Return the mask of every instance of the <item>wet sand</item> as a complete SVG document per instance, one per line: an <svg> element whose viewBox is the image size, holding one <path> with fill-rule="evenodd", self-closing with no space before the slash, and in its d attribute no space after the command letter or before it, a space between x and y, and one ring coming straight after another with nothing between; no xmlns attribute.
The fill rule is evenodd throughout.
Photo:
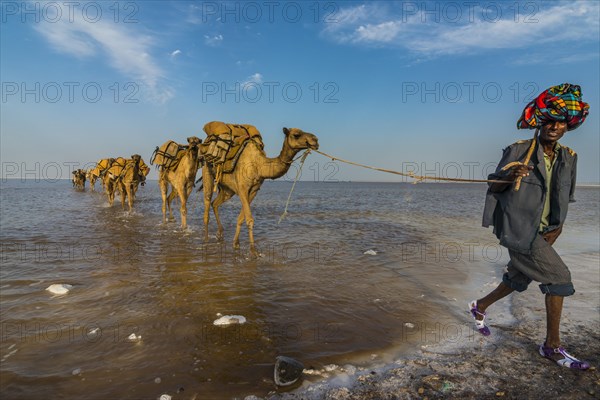
<svg viewBox="0 0 600 400"><path fill-rule="evenodd" d="M545 337L545 318L544 297L533 283L526 292L513 295L503 301L509 308L508 313L502 312L502 303L488 309L492 335L487 338L477 334L474 339L456 343L443 342L436 345L421 346L411 357L401 359L373 368L339 367L331 377L319 383L305 383L294 392L276 394L266 397L272 400L311 399L483 399L537 399L541 398L564 399L600 399L600 276L599 271L600 253L594 252L569 255L562 257L571 267L577 293L565 300L561 329L563 346L572 354L589 362L592 367L587 371L569 370L541 357L536 350ZM465 326L472 323L464 301L456 306L463 306ZM482 288L482 295L489 288Z"/></svg>

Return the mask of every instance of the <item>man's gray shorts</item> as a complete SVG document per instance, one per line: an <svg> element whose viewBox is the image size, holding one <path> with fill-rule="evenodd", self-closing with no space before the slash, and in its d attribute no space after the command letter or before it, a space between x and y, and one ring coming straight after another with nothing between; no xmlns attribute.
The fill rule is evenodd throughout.
<svg viewBox="0 0 600 400"><path fill-rule="evenodd" d="M508 270L503 277L503 283L511 288L521 292L526 290L529 284L533 280L541 283L539 286L542 292L546 294L561 296L569 296L575 293L571 279L571 275L569 270L555 250L544 240L541 234L538 234L532 245L531 254L520 253L509 249L510 261L507 266Z"/></svg>

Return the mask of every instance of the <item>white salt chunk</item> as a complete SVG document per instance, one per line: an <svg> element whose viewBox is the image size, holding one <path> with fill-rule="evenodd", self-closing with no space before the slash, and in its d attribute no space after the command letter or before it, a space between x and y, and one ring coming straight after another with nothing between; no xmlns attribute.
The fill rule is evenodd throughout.
<svg viewBox="0 0 600 400"><path fill-rule="evenodd" d="M137 335L134 333L133 333L129 335L128 338L131 341L138 341L142 339L142 337L141 335Z"/></svg>
<svg viewBox="0 0 600 400"><path fill-rule="evenodd" d="M46 290L54 294L59 295L65 294L69 292L72 288L74 286L67 284L53 284L49 286Z"/></svg>
<svg viewBox="0 0 600 400"><path fill-rule="evenodd" d="M244 316L238 315L224 315L213 322L214 325L219 326L224 326L232 324L243 324L246 322L246 318Z"/></svg>
<svg viewBox="0 0 600 400"><path fill-rule="evenodd" d="M368 255L375 255L378 253L375 251L370 249L370 250L365 251L363 254Z"/></svg>

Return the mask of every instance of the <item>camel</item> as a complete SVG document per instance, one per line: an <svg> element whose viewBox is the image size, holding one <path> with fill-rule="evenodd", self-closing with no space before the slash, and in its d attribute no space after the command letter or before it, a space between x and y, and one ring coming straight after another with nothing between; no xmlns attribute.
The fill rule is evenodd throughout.
<svg viewBox="0 0 600 400"><path fill-rule="evenodd" d="M125 168L127 161L124 157L118 157L110 162L103 176L103 184L108 200L110 206L112 206L114 202L114 197L119 188L118 182L118 178Z"/></svg>
<svg viewBox="0 0 600 400"><path fill-rule="evenodd" d="M237 222L233 245L235 249L239 248L239 237L242 225L245 219L247 226L251 253L256 256L253 232L254 221L250 205L265 179L276 179L286 174L290 167L296 154L300 151L306 149L318 149L318 138L314 135L295 128L288 129L284 127L283 132L285 136L282 150L277 158L268 158L260 146L254 140L244 148L233 171L229 173L223 173L221 180L217 187L218 191L217 197L212 202L212 207L218 227L218 238L223 238L223 227L219 218L218 210L221 205L236 194L239 196L242 206ZM207 162L203 161L202 177L203 183L205 240L208 240L208 232L209 214L214 186L215 168Z"/></svg>
<svg viewBox="0 0 600 400"><path fill-rule="evenodd" d="M121 204L124 211L125 209L125 203L128 199L129 212L132 211L136 193L139 184L145 181L144 171L147 176L149 169L142 159L140 155L134 153L129 160L126 160L125 166L120 173L116 181L116 185L121 194Z"/></svg>
<svg viewBox="0 0 600 400"><path fill-rule="evenodd" d="M187 228L187 200L194 186L196 174L199 166L198 161L200 139L194 136L187 138L189 146L179 146L185 148L185 150L180 150L183 154L177 154L178 161L174 168L167 168L164 166L160 166L159 175L159 187L161 191L162 199L162 204L163 222L167 222L166 213L168 208L169 220L173 219L171 207L171 202L176 195L178 195L181 203L180 207L181 223L182 230ZM171 193L167 196L169 185L172 187Z"/></svg>
<svg viewBox="0 0 600 400"><path fill-rule="evenodd" d="M95 188L95 183L98 178L102 178L104 174L114 159L107 158L99 160L94 168L89 170L86 175L90 183L90 187L94 192Z"/></svg>
<svg viewBox="0 0 600 400"><path fill-rule="evenodd" d="M95 191L95 183L98 177L98 176L93 173L93 172L95 168L94 169L90 169L86 171L86 178L89 182L91 191Z"/></svg>
<svg viewBox="0 0 600 400"><path fill-rule="evenodd" d="M81 189L82 191L85 187L86 175L85 171L81 169L76 169L78 170L73 171L72 184L76 189Z"/></svg>

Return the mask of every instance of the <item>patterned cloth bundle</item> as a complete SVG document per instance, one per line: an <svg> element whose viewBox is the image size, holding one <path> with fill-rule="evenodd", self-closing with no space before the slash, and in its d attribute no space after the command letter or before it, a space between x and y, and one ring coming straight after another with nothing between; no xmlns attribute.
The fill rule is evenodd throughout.
<svg viewBox="0 0 600 400"><path fill-rule="evenodd" d="M581 86L565 83L563 84L551 87L543 92L526 106L517 124L517 129L534 129L539 128L548 122L557 121L563 121L567 123L567 128L569 131L577 128L584 122L589 112L589 105L581 100Z"/></svg>

